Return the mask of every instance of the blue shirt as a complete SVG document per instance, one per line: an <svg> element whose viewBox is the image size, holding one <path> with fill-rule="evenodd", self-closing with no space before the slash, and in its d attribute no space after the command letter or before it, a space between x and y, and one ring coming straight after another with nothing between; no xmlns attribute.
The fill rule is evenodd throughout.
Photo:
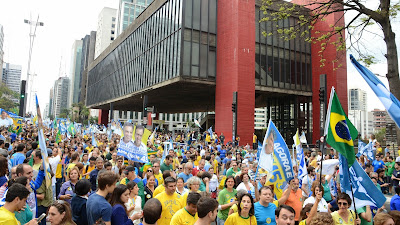
<svg viewBox="0 0 400 225"><path fill-rule="evenodd" d="M224 158L223 160L223 164L227 164L226 163L231 161L232 160L228 158ZM222 155L222 154L221 153L221 155Z"/></svg>
<svg viewBox="0 0 400 225"><path fill-rule="evenodd" d="M182 172L180 173L179 173L178 177L184 178L183 179L185 184L187 181L187 180L193 176L190 172L189 175L187 175L183 172Z"/></svg>
<svg viewBox="0 0 400 225"><path fill-rule="evenodd" d="M398 195L394 195L396 196L393 196L390 202L390 208L391 212L392 210L396 210L399 211L400 209L400 196Z"/></svg>
<svg viewBox="0 0 400 225"><path fill-rule="evenodd" d="M15 152L17 153L14 153L11 160L12 166L13 167L17 165L22 164L25 159L25 155L24 154L20 152Z"/></svg>
<svg viewBox="0 0 400 225"><path fill-rule="evenodd" d="M111 222L112 208L111 206L105 198L101 196L96 193L94 193L88 198L86 206L86 210L87 214L88 224L95 224L101 217L104 222Z"/></svg>
<svg viewBox="0 0 400 225"><path fill-rule="evenodd" d="M223 161L224 160L226 156L226 150L225 149L221 149L220 151L219 149L220 157Z"/></svg>
<svg viewBox="0 0 400 225"><path fill-rule="evenodd" d="M275 214L276 205L272 203L269 203L267 207L263 206L258 202L254 204L255 216L257 221L257 225L276 225Z"/></svg>
<svg viewBox="0 0 400 225"><path fill-rule="evenodd" d="M374 160L372 164L374 168L374 172L375 172L380 168L384 168L384 163L381 159L380 161Z"/></svg>

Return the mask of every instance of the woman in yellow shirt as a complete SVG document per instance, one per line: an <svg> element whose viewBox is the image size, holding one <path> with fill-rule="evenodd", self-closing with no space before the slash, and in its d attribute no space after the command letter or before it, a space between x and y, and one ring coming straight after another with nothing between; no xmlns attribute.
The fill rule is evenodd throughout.
<svg viewBox="0 0 400 225"><path fill-rule="evenodd" d="M339 207L339 210L332 213L331 214L334 221L335 225L359 225L361 222L360 218L355 215L354 211L350 211L349 208L352 202L352 201L349 195L345 193L339 193L337 197L337 203Z"/></svg>
<svg viewBox="0 0 400 225"><path fill-rule="evenodd" d="M257 223L256 217L254 215L254 204L252 196L248 193L241 195L238 200L238 212L234 213L229 216L225 222L225 225L256 225Z"/></svg>

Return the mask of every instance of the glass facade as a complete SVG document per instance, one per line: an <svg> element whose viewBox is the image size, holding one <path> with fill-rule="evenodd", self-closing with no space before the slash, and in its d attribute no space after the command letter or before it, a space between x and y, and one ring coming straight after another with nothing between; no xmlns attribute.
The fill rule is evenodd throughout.
<svg viewBox="0 0 400 225"><path fill-rule="evenodd" d="M216 47L217 41L216 37L217 29L217 0L204 0L200 1L196 0L186 0L184 3L184 27L183 62L183 68L182 75L203 79L208 79L215 80L216 74Z"/></svg>
<svg viewBox="0 0 400 225"><path fill-rule="evenodd" d="M311 83L312 76L311 69L311 44L302 38L298 37L289 41L285 41L277 35L274 35L265 37L262 33L264 31L267 33L273 32L277 26L284 27L292 26L298 23L298 19L294 16L284 20L276 21L259 22L264 15L259 6L256 6L255 27L256 25L256 45L255 49L256 53L255 58L255 79L256 85L304 91L311 91L312 86Z"/></svg>
<svg viewBox="0 0 400 225"><path fill-rule="evenodd" d="M170 79L179 76L180 72L180 60L182 31L182 0L169 0L142 23L124 40L109 54L93 68L88 73L88 86L87 105L94 104L123 96L143 89Z"/></svg>

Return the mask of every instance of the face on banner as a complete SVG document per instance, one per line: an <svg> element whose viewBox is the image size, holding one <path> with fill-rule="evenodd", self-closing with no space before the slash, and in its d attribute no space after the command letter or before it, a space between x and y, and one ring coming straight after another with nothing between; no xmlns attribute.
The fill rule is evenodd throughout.
<svg viewBox="0 0 400 225"><path fill-rule="evenodd" d="M264 145L263 149L265 154L272 154L274 150L274 145L275 135L273 131L271 130L272 131L268 134L267 139L265 144L264 142Z"/></svg>
<svg viewBox="0 0 400 225"><path fill-rule="evenodd" d="M124 137L123 135L122 141L126 143L128 143L132 141L132 137L134 128L133 124L129 123L125 123L123 129Z"/></svg>

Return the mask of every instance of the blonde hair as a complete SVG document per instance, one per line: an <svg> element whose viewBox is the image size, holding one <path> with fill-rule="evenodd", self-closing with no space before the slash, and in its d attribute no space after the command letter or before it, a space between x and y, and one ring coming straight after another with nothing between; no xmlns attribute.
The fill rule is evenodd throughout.
<svg viewBox="0 0 400 225"><path fill-rule="evenodd" d="M387 220L392 219L394 221L393 217L387 213L379 213L374 216L373 221L374 225L383 225Z"/></svg>

